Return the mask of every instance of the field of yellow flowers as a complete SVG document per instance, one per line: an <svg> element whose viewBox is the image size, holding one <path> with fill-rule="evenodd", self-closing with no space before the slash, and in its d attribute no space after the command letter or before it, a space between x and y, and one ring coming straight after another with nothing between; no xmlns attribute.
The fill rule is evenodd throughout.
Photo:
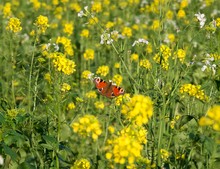
<svg viewBox="0 0 220 169"><path fill-rule="evenodd" d="M0 0L0 7L0 114L0 167L4 169L132 169L211 169L220 167L220 1L213 0L94 0Z"/></svg>

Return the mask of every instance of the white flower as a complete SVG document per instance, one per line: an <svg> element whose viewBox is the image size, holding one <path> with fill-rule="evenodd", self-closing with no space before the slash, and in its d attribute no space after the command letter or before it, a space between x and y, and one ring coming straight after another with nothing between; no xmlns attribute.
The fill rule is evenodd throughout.
<svg viewBox="0 0 220 169"><path fill-rule="evenodd" d="M84 12L82 11L81 11L78 13L78 17L81 17L85 16Z"/></svg>
<svg viewBox="0 0 220 169"><path fill-rule="evenodd" d="M204 14L201 14L200 11L197 15L196 13L195 15L200 23L200 28L201 28L205 25L206 19Z"/></svg>
<svg viewBox="0 0 220 169"><path fill-rule="evenodd" d="M0 157L0 165L3 165L4 164L4 160L1 154Z"/></svg>
<svg viewBox="0 0 220 169"><path fill-rule="evenodd" d="M137 44L142 43L147 45L149 42L146 40L142 38L139 39L133 42L135 43L132 44L132 48L133 47Z"/></svg>
<svg viewBox="0 0 220 169"><path fill-rule="evenodd" d="M106 45L107 43L108 45L112 43L113 42L113 38L112 40L110 34L105 33L101 35L101 39L100 44L104 44L106 41Z"/></svg>

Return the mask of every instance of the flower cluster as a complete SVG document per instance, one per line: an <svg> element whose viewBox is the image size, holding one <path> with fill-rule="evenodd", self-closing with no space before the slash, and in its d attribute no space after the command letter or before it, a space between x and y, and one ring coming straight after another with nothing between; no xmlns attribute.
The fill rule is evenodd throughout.
<svg viewBox="0 0 220 169"><path fill-rule="evenodd" d="M95 91L93 90L88 92L87 92L85 96L87 97L85 98L97 98L97 95Z"/></svg>
<svg viewBox="0 0 220 169"><path fill-rule="evenodd" d="M114 74L112 81L115 83L117 83L115 84L119 86L121 83L123 79L121 75L117 74L115 76Z"/></svg>
<svg viewBox="0 0 220 169"><path fill-rule="evenodd" d="M34 24L35 25L37 26L40 32L45 33L46 30L49 26L48 22L48 18L45 16L39 15L41 16L38 16Z"/></svg>
<svg viewBox="0 0 220 169"><path fill-rule="evenodd" d="M150 97L141 95L134 95L131 99L131 100L122 105L122 109L121 111L125 118L131 122L140 126L144 124L148 123L148 121L151 117L153 114L153 103Z"/></svg>
<svg viewBox="0 0 220 169"><path fill-rule="evenodd" d="M85 53L83 55L84 59L87 60L93 60L94 58L94 50L92 49L86 49Z"/></svg>
<svg viewBox="0 0 220 169"><path fill-rule="evenodd" d="M17 18L10 18L8 23L6 27L6 30L9 30L15 33L20 32L22 29L20 20Z"/></svg>
<svg viewBox="0 0 220 169"><path fill-rule="evenodd" d="M148 70L149 70L153 67L152 66L149 60L147 59L143 59L141 60L140 61L140 66Z"/></svg>
<svg viewBox="0 0 220 169"><path fill-rule="evenodd" d="M92 77L94 74L88 70L84 70L86 71L83 71L81 76L83 77L81 78L88 79L92 79Z"/></svg>
<svg viewBox="0 0 220 169"><path fill-rule="evenodd" d="M98 101L94 103L95 107L98 109L104 109L105 105L104 106L104 102L100 101Z"/></svg>
<svg viewBox="0 0 220 169"><path fill-rule="evenodd" d="M65 83L63 83L61 89L62 92L66 92L70 90L71 88L71 86L69 84Z"/></svg>
<svg viewBox="0 0 220 169"><path fill-rule="evenodd" d="M182 49L178 49L175 53L174 51L174 58L178 58L181 63L185 63L184 62L186 55L186 51Z"/></svg>
<svg viewBox="0 0 220 169"><path fill-rule="evenodd" d="M80 136L85 137L90 137L94 140L97 140L99 135L101 135L102 132L101 127L101 126L98 120L95 116L87 114L88 115L85 115L77 120L76 122L72 123L72 125L71 126L74 132L79 134Z"/></svg>
<svg viewBox="0 0 220 169"><path fill-rule="evenodd" d="M56 53L51 53L49 57L53 59L53 64L55 68L59 71L61 71L65 74L69 75L76 71L75 68L76 64L75 66L75 62L67 58L66 57L63 53L55 52Z"/></svg>
<svg viewBox="0 0 220 169"><path fill-rule="evenodd" d="M164 70L168 70L169 66L169 58L171 55L171 50L168 46L164 45L161 45L160 48L160 52L156 54L153 58L154 59L156 63L161 64L161 65Z"/></svg>
<svg viewBox="0 0 220 169"><path fill-rule="evenodd" d="M201 90L201 86L199 85L187 84L185 84L180 87L180 92L181 94L186 93L190 96L192 96L198 99L203 101L207 101L208 100L208 96L205 95L203 90Z"/></svg>
<svg viewBox="0 0 220 169"><path fill-rule="evenodd" d="M105 65L98 67L98 71L97 69L96 74L100 74L102 76L106 76L109 72L109 67Z"/></svg>
<svg viewBox="0 0 220 169"><path fill-rule="evenodd" d="M71 40L65 37L58 37L56 41L56 44L62 44L64 48L64 53L68 55L73 56L74 54L73 48L72 47Z"/></svg>
<svg viewBox="0 0 220 169"><path fill-rule="evenodd" d="M202 126L212 126L213 129L217 131L220 131L220 105L215 105L209 109L206 114L206 116L201 117L199 121L199 125Z"/></svg>
<svg viewBox="0 0 220 169"><path fill-rule="evenodd" d="M147 140L146 141L146 136L147 132L144 128L136 125L132 125L123 129L115 135L114 135L112 139L107 139L107 144L105 148L106 152L106 158L110 161L112 161L117 164L127 164L127 166L133 165L141 156L141 152L143 148L142 144L145 144Z"/></svg>
<svg viewBox="0 0 220 169"><path fill-rule="evenodd" d="M69 36L73 34L74 26L72 22L68 23L65 23L63 26L63 32L65 33Z"/></svg>
<svg viewBox="0 0 220 169"><path fill-rule="evenodd" d="M80 160L76 160L73 165L70 169L90 169L91 166L89 161L86 159L78 159Z"/></svg>

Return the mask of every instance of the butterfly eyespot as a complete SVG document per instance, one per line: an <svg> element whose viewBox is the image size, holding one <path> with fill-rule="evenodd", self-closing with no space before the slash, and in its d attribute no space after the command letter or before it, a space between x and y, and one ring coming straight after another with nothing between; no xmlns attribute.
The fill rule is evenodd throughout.
<svg viewBox="0 0 220 169"><path fill-rule="evenodd" d="M95 82L98 83L102 80L98 77L96 79L95 77Z"/></svg>
<svg viewBox="0 0 220 169"><path fill-rule="evenodd" d="M98 90L100 93L103 89L104 88L99 88Z"/></svg>
<svg viewBox="0 0 220 169"><path fill-rule="evenodd" d="M121 88L119 91L120 93L124 93L124 89Z"/></svg>

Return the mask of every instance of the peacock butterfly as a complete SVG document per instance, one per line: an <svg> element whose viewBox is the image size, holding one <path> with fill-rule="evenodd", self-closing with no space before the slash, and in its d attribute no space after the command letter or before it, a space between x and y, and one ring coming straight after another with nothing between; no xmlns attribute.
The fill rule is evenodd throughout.
<svg viewBox="0 0 220 169"><path fill-rule="evenodd" d="M119 87L112 83L112 81L107 82L99 77L95 77L94 80L93 80L97 89L100 94L107 97L108 98L112 98L116 97L120 95L123 95L125 92L123 88Z"/></svg>

